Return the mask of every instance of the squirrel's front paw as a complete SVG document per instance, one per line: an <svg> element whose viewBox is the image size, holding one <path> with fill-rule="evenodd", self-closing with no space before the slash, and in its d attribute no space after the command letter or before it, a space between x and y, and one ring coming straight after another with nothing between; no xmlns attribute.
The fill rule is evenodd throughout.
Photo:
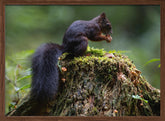
<svg viewBox="0 0 165 121"><path fill-rule="evenodd" d="M112 40L112 39L111 35L107 35L107 38L106 40L109 44Z"/></svg>

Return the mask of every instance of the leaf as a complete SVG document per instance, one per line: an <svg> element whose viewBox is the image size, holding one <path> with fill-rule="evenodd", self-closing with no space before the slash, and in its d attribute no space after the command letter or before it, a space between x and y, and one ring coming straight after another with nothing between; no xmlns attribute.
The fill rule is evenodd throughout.
<svg viewBox="0 0 165 121"><path fill-rule="evenodd" d="M153 62L160 61L160 58L156 58L152 59L146 62L144 65L145 66Z"/></svg>
<svg viewBox="0 0 165 121"><path fill-rule="evenodd" d="M131 53L131 51L129 50L121 50L115 51L117 50L112 50L108 52L111 53L116 53L120 54L125 53Z"/></svg>
<svg viewBox="0 0 165 121"><path fill-rule="evenodd" d="M139 99L145 102L146 103L148 103L148 100L146 100L143 98L142 98L138 95L132 95L132 98L137 99Z"/></svg>
<svg viewBox="0 0 165 121"><path fill-rule="evenodd" d="M15 59L24 59L29 56L33 54L34 52L34 50L25 50L27 51L22 51L18 53L15 54L17 55L13 56L17 58Z"/></svg>
<svg viewBox="0 0 165 121"><path fill-rule="evenodd" d="M107 52L103 49L96 49L92 47L89 47L88 45L86 53L89 53L101 56L102 56Z"/></svg>
<svg viewBox="0 0 165 121"><path fill-rule="evenodd" d="M23 90L27 89L31 87L31 84L27 84L25 85L20 88L19 87L19 91L18 89L17 92Z"/></svg>
<svg viewBox="0 0 165 121"><path fill-rule="evenodd" d="M10 66L12 64L18 64L18 63L22 65L23 64L27 63L29 60L28 61L27 57L32 55L34 52L34 50L25 50L27 51L22 51L14 54L10 56L7 56L6 59L7 60L11 62Z"/></svg>
<svg viewBox="0 0 165 121"><path fill-rule="evenodd" d="M9 110L10 111L14 109L16 104L15 102L11 102L8 106Z"/></svg>
<svg viewBox="0 0 165 121"><path fill-rule="evenodd" d="M62 68L59 61L57 63L58 68L59 66L60 72L62 72L62 69L60 68Z"/></svg>
<svg viewBox="0 0 165 121"><path fill-rule="evenodd" d="M18 82L24 79L31 78L33 76L29 75L25 75L27 76L24 76L18 79L17 82Z"/></svg>

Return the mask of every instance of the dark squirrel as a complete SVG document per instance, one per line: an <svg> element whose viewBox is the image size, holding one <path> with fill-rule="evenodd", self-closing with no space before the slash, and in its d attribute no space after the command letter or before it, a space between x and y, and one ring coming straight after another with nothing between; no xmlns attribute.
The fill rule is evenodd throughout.
<svg viewBox="0 0 165 121"><path fill-rule="evenodd" d="M102 14L88 21L78 20L72 23L66 31L63 38L63 41L62 45L51 43L44 44L37 49L33 56L32 61L32 79L31 90L30 95L39 102L44 102L46 103L50 101L53 101L58 90L59 84L59 74L57 64L59 56L66 52L69 53L75 57L84 55L85 52L87 48L88 43L88 39L92 41L99 41L106 40L107 42L111 42L112 38L110 34L112 33L112 29L110 21L107 19L105 13L102 13Z"/></svg>

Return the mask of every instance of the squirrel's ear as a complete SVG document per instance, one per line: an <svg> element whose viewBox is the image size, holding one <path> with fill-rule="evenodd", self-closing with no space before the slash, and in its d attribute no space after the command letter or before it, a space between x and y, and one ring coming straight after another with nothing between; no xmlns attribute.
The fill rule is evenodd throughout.
<svg viewBox="0 0 165 121"><path fill-rule="evenodd" d="M102 18L105 18L106 16L104 12L100 15Z"/></svg>

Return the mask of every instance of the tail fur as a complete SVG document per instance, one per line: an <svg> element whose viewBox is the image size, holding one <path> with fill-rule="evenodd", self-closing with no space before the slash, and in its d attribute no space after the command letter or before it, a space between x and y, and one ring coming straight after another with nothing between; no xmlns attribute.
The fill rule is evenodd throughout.
<svg viewBox="0 0 165 121"><path fill-rule="evenodd" d="M31 92L31 96L35 99L40 102L48 102L53 100L58 90L59 84L59 74L57 66L58 58L62 53L62 47L59 45L51 43L47 43L49 44L44 44L37 49L33 56L32 61L32 77Z"/></svg>

